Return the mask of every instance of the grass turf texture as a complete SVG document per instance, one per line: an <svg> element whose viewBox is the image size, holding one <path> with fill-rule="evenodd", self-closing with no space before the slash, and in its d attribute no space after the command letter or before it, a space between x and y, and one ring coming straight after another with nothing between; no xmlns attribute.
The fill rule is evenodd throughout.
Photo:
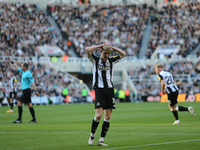
<svg viewBox="0 0 200 150"><path fill-rule="evenodd" d="M14 124L11 122L18 118L17 107L14 107L14 113L7 114L6 111L10 107L0 107L0 150L38 150L42 149L55 150L90 150L106 149L110 150L114 149L121 150L121 149L130 150L134 149L141 150L143 149L148 150L167 150L171 149L182 150L200 149L200 103L196 102L192 103L180 103L178 105L188 107L192 104L197 114L196 118L188 112L179 112L179 118L181 121L181 125L173 126L174 118L166 103L120 103L116 104L117 109L113 111L110 128L104 142L110 146L104 147L97 146L100 135L103 118L101 121L97 130L94 145L90 147L87 142L89 137L92 120L94 117L94 104L80 104L39 106L34 106L38 123L34 124L30 124L27 122L31 120L31 116L27 107L23 105L23 123L19 124Z"/></svg>

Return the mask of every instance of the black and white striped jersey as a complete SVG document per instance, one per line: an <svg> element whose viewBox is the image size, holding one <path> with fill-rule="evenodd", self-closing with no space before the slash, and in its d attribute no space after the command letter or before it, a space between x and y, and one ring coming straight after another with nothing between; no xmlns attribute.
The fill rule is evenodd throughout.
<svg viewBox="0 0 200 150"><path fill-rule="evenodd" d="M113 81L113 65L118 62L119 62L120 58L120 56L119 55L108 58L106 62L103 62L100 58L96 56L92 53L93 54L89 57L90 61L93 63L93 87L94 89L99 88L114 88Z"/></svg>
<svg viewBox="0 0 200 150"><path fill-rule="evenodd" d="M3 84L0 80L0 98L4 97L3 92Z"/></svg>
<svg viewBox="0 0 200 150"><path fill-rule="evenodd" d="M175 92L178 91L178 88L175 82L174 81L173 77L171 73L166 71L162 71L158 74L158 78L160 82L163 80L164 80L166 88L166 92L169 93Z"/></svg>
<svg viewBox="0 0 200 150"><path fill-rule="evenodd" d="M17 81L16 77L14 75L12 78L11 76L10 83L10 90L12 90L14 86ZM14 89L15 90L11 92L17 92L17 85Z"/></svg>

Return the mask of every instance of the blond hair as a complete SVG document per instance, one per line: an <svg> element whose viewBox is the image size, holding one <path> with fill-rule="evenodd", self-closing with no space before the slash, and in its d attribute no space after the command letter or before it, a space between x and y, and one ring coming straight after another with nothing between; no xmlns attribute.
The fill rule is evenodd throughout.
<svg viewBox="0 0 200 150"><path fill-rule="evenodd" d="M102 51L109 51L107 52L111 53L113 49L109 46L105 45L101 47Z"/></svg>
<svg viewBox="0 0 200 150"><path fill-rule="evenodd" d="M163 65L160 63L159 63L154 66L158 68L163 68Z"/></svg>

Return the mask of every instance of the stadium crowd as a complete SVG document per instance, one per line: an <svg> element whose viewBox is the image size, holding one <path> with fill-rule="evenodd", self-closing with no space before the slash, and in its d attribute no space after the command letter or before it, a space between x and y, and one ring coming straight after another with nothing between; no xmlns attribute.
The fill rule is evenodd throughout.
<svg viewBox="0 0 200 150"><path fill-rule="evenodd" d="M51 9L48 7L51 11L51 15L57 23L61 30L64 36L68 40L73 42L71 43L75 46L76 52L80 57L87 57L85 50L85 47L88 46L106 42L112 45L120 48L126 51L128 56L133 56L138 57L139 52L141 44L143 33L146 28L148 21L149 14L151 10L148 5L132 5L114 6L108 5L110 6L91 6L91 5L75 7L71 5L56 5L51 7Z"/></svg>
<svg viewBox="0 0 200 150"><path fill-rule="evenodd" d="M177 83L179 89L179 93L200 93L200 66L200 61L199 61L195 64L191 62L181 62L183 63L175 62L167 64L164 65L164 70L168 71L172 73L174 77L174 79ZM142 95L158 95L160 92L160 85L158 82L157 76L155 72L154 66L146 65L142 67L138 67L132 70L131 66L128 70L128 74L133 81L136 87L137 91Z"/></svg>
<svg viewBox="0 0 200 150"><path fill-rule="evenodd" d="M28 57L33 56L40 57L41 55L37 50L37 46L46 44L53 45L57 45L69 55L68 48L63 42L62 37L55 31L54 27L46 16L51 14L61 31L62 35L68 42L74 46L79 57L87 57L84 47L105 42L122 49L126 51L128 56L138 57L141 45L141 41L148 22L149 15L154 15L152 21L152 31L146 57L150 57L158 45L171 45L178 44L181 46L181 50L178 54L184 57L193 52L199 41L200 37L199 26L200 3L183 3L179 6L171 5L167 5L154 10L147 5L101 6L82 5L78 7L70 5L58 5L52 6L48 5L48 9L47 15L43 12L39 10L38 6L34 4L6 3L0 1L0 42L0 52L1 56L13 56ZM81 88L71 79L63 75L40 63L36 64L29 62L29 66L38 87L40 87L40 95L62 95L62 90L67 86L70 96L81 98ZM200 62L193 64L192 62L176 63L165 64L164 69L173 72L179 87L181 93L187 93L191 92L195 93L200 92L199 83L200 78L189 83L184 82L189 78L196 77L200 72ZM160 88L155 80L148 79L155 79L155 75L154 66L147 66L133 69L129 68L128 72L129 76L133 79L137 89L142 94L155 95L159 94ZM6 72L10 69L8 62L0 62L0 75L5 83L9 83L9 76ZM194 52L200 57L200 49ZM99 56L99 51L94 52ZM18 74L17 78L20 83Z"/></svg>
<svg viewBox="0 0 200 150"><path fill-rule="evenodd" d="M67 48L62 41L62 37L55 31L54 27L49 20L47 16L44 12L39 10L38 6L34 4L30 4L10 3L0 2L0 19L1 17L0 24L0 42L1 40L0 48L0 52L1 56L19 56L24 57L31 56L35 56L39 57L41 54L39 54L37 50L37 46L43 45L45 44L52 45L56 45L58 46L68 54L68 50Z"/></svg>
<svg viewBox="0 0 200 150"><path fill-rule="evenodd" d="M75 48L77 54L81 57L86 57L85 47L91 45L106 42L127 51L128 56L133 56L138 57L141 45L142 36L147 24L150 13L153 22L152 26L153 26L146 56L150 58L157 46L166 44L170 45L179 44L181 49L178 55L186 56L194 50L200 39L198 15L200 14L200 3L181 3L181 6L171 5L166 5L153 11L152 8L147 5L101 6L92 6L90 5L75 7L71 5L62 5L48 6L47 14L51 14L60 28L63 37L69 41L69 46L72 44ZM63 50L69 55L67 45L64 44L62 38L55 30L49 19L45 13L39 10L38 5L32 4L8 3L0 2L0 17L1 15L0 34L0 49L1 56L20 56L24 57L41 55L37 50L37 46L46 44L59 46ZM200 52L196 50L196 54L199 56Z"/></svg>
<svg viewBox="0 0 200 150"><path fill-rule="evenodd" d="M154 13L152 16L152 30L149 43L147 52L146 54L147 58L151 58L150 57L157 47L157 46L170 45L180 45L180 50L177 54L185 57L189 54L193 52L200 40L200 32L199 28L200 24L199 18L200 12L200 5L199 1L194 3L183 3L182 2L180 6L169 4L171 5L165 5L162 7L157 9L156 8ZM196 51L197 55L200 56L198 51Z"/></svg>

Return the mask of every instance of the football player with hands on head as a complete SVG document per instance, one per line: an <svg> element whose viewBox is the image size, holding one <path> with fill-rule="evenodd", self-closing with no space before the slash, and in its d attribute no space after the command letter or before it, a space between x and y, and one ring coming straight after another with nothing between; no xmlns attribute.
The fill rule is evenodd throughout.
<svg viewBox="0 0 200 150"><path fill-rule="evenodd" d="M103 111L104 109L104 121L102 125L101 137L100 138L98 144L100 146L108 146L108 145L104 143L104 139L109 128L110 124L112 109L115 109L114 87L113 82L113 68L114 64L115 64L124 57L126 56L126 52L118 48L114 47L109 44L101 44L99 45L94 45L90 47L86 48L87 53L88 57L93 64L93 88L95 91L95 116L92 122L91 131L91 133L88 142L89 145L93 145L94 141L95 135L96 130L99 124L100 119L102 118ZM100 49L100 57L95 56L92 52L97 49ZM109 56L113 50L117 52L118 54L117 56L109 57Z"/></svg>

